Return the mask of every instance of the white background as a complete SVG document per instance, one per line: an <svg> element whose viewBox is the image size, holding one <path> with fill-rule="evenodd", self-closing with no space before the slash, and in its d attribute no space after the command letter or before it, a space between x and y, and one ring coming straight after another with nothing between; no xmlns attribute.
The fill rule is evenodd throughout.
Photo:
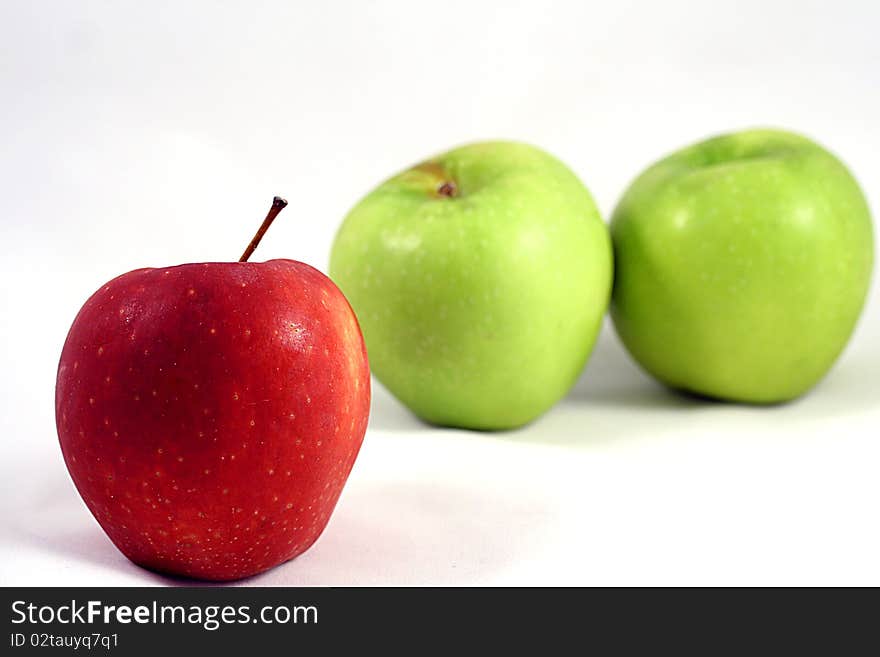
<svg viewBox="0 0 880 657"><path fill-rule="evenodd" d="M670 150L717 132L759 125L783 126L809 134L839 153L860 179L874 208L879 208L880 12L877 2L486 2L3 2L0 6L0 216L3 231L0 456L0 584L176 584L132 565L111 545L78 498L62 463L54 427L53 381L63 339L79 306L103 281L132 268L237 258L276 193L292 201L254 258L293 257L326 269L333 233L349 207L379 181L408 164L465 141L510 137L538 144L565 160L591 188L605 216L638 170ZM567 400L526 430L488 435L424 427L377 384L369 432L347 488L323 537L307 554L247 584L880 584L880 435L880 302L875 285L862 321L844 357L820 386L794 405L761 409L695 402L663 391L635 368L607 329L582 379Z"/></svg>

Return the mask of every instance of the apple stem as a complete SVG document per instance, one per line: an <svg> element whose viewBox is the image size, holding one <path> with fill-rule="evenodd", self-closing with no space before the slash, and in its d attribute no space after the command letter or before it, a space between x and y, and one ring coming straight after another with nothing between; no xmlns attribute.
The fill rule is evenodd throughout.
<svg viewBox="0 0 880 657"><path fill-rule="evenodd" d="M271 206L264 220L249 244L240 258L238 262L246 262L253 253L276 216L287 206L288 202L279 196L275 196Z"/></svg>

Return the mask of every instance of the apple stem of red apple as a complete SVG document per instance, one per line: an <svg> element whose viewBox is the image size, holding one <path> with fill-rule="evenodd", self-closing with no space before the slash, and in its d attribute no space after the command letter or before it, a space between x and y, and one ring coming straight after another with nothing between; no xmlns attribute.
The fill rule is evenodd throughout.
<svg viewBox="0 0 880 657"><path fill-rule="evenodd" d="M287 206L288 202L279 196L275 196L271 206L263 222L240 258L238 262L246 262L253 253L276 216Z"/></svg>

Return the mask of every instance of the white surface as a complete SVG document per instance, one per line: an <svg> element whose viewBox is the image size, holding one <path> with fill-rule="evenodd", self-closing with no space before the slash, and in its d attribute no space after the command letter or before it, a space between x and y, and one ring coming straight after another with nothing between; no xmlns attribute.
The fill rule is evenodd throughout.
<svg viewBox="0 0 880 657"><path fill-rule="evenodd" d="M255 258L294 257L325 268L333 232L347 209L370 187L405 165L461 142L497 136L532 141L565 159L590 187L606 216L632 176L663 153L712 133L756 125L783 125L812 135L844 156L879 209L880 41L875 37L880 14L876 2L727 2L483 3L447 2L239 3L4 2L0 7L0 221L3 226L0 457L0 584L163 584L171 581L130 565L110 544L78 498L60 458L53 418L53 379L63 339L81 302L105 280L134 267L237 258L275 193L292 203L269 233ZM306 555L247 584L880 584L880 476L880 302L875 284L865 316L846 354L819 388L795 404L766 410L696 402L667 393L636 371L609 330L574 392L552 412L523 431L490 435L432 429L421 425L377 385L371 424L360 458L325 535Z"/></svg>

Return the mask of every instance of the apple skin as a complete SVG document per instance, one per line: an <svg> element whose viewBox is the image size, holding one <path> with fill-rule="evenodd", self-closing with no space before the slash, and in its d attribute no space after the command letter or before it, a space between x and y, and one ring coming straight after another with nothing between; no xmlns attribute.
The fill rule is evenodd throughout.
<svg viewBox="0 0 880 657"><path fill-rule="evenodd" d="M61 355L56 388L56 420L61 447L70 475L87 506L115 545L133 562L153 570L208 580L234 580L264 571L304 552L322 533L357 456L366 429L370 403L370 379L365 347L355 316L343 295L327 277L304 263L274 259L264 263L208 263L132 271L107 283L86 302L72 325Z"/></svg>
<svg viewBox="0 0 880 657"><path fill-rule="evenodd" d="M611 229L615 252L615 280L611 310L615 328L630 353L645 370L670 387L718 399L761 404L783 402L801 396L824 376L846 345L862 309L870 281L873 259L873 240L870 214L865 198L853 176L835 156L805 137L779 130L752 130L712 138L668 156L643 172L626 191L613 214Z"/></svg>
<svg viewBox="0 0 880 657"><path fill-rule="evenodd" d="M350 300L361 322L374 374L400 400L418 416L431 424L483 430L516 428L540 416L564 396L576 380L594 344L610 295L612 268L610 237L587 188L562 162L534 147L519 143L489 142L466 145L417 165L384 182L349 211L332 247L330 274Z"/></svg>

